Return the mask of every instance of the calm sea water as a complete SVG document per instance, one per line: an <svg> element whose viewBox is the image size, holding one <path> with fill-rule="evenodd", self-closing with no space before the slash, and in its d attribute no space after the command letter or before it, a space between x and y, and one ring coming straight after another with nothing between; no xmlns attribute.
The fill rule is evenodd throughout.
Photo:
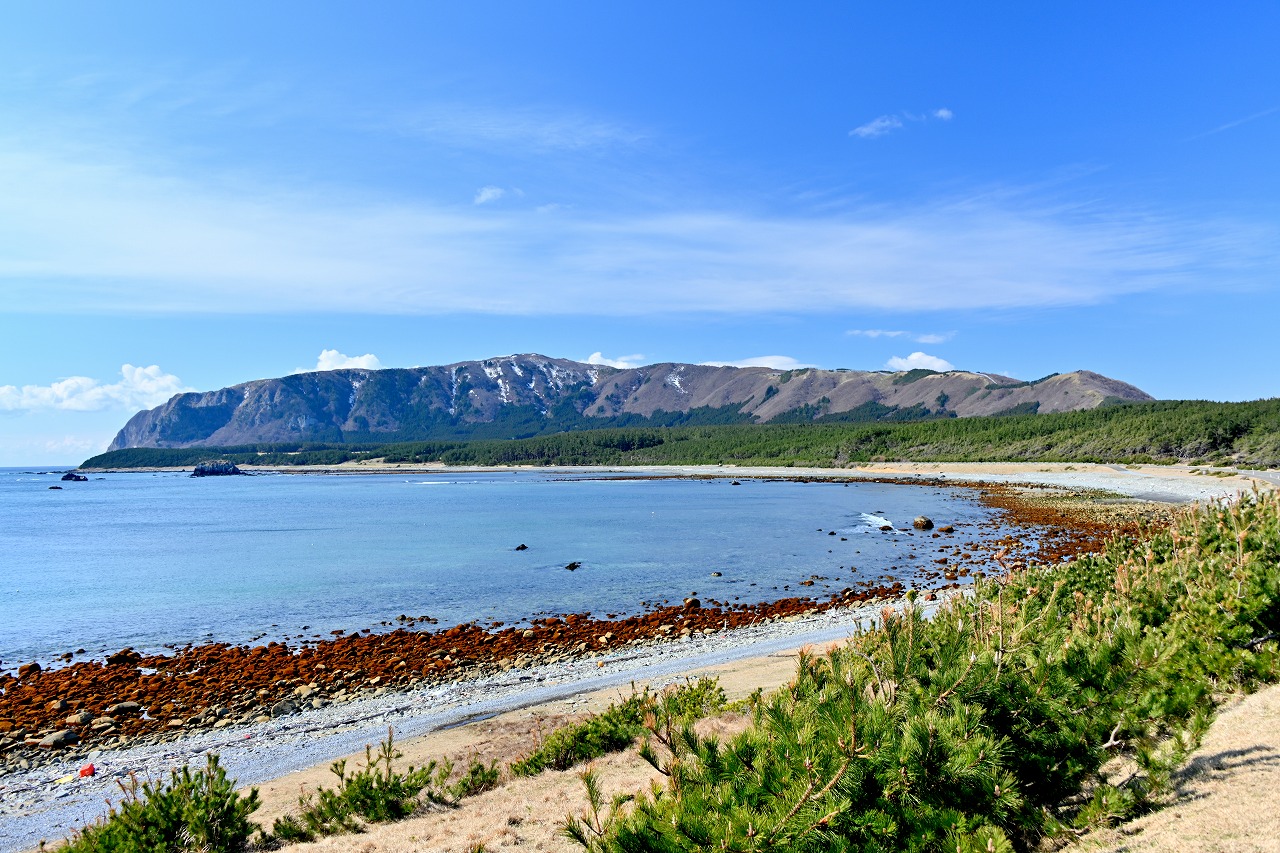
<svg viewBox="0 0 1280 853"><path fill-rule="evenodd" d="M965 527L967 538L994 514L963 490L867 483L833 484L714 480L642 480L525 473L334 476L276 475L196 479L180 474L109 474L81 483L59 483L58 474L0 468L0 668L10 670L29 660L45 661L82 647L93 657L127 646L145 650L212 640L243 642L364 629L403 614L435 617L441 626L468 621L515 623L549 613L631 614L643 610L642 602L678 601L688 595L751 603L803 593L817 595L887 574L911 581L903 551L922 542L877 531L883 520L906 527L917 513ZM807 589L796 585L812 574L832 579Z"/></svg>

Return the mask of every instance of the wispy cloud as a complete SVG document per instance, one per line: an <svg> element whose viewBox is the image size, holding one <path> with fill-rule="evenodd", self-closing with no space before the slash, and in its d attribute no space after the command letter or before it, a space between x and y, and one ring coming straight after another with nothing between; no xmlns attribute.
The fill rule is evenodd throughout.
<svg viewBox="0 0 1280 853"><path fill-rule="evenodd" d="M323 371L353 368L375 370L383 367L376 355L369 353L359 356L348 356L335 349L326 349L321 351L314 369L318 371Z"/></svg>
<svg viewBox="0 0 1280 853"><path fill-rule="evenodd" d="M846 332L847 335L864 337L875 339L883 337L888 338L906 337L918 343L931 344L937 344L945 342L954 337L955 332L939 333L918 333L905 330L859 329L854 329Z"/></svg>
<svg viewBox="0 0 1280 853"><path fill-rule="evenodd" d="M102 150L87 157L16 148L0 142L0 284L6 296L0 311L113 313L299 312L653 315L676 312L805 313L860 309L928 311L1092 304L1124 294L1213 281L1219 286L1250 279L1280 261L1274 225L1169 217L1111 209L1070 208L1011 191L890 208L883 206L821 216L758 215L705 209L613 216L562 209L553 217L526 210L445 207L422 201L378 202L322 187L303 192L258 181L183 181Z"/></svg>
<svg viewBox="0 0 1280 853"><path fill-rule="evenodd" d="M848 133L861 138L876 138L902 128L903 124L900 118L894 115L883 115L855 128Z"/></svg>
<svg viewBox="0 0 1280 853"><path fill-rule="evenodd" d="M934 119L945 121L949 121L954 118L954 112L948 108L942 107L933 110L925 114L917 114L905 111L900 113L882 115L849 131L849 135L865 139L880 137L901 129L905 126L903 121L922 122Z"/></svg>
<svg viewBox="0 0 1280 853"><path fill-rule="evenodd" d="M896 371L905 371L915 369L927 369L941 372L953 370L954 366L944 359L918 351L906 357L892 357L886 363L885 368Z"/></svg>
<svg viewBox="0 0 1280 853"><path fill-rule="evenodd" d="M1252 114L1243 118L1231 121L1199 134L1190 137L1187 141L1191 141L1202 138L1208 137L1256 120L1280 111L1280 106L1266 109Z"/></svg>
<svg viewBox="0 0 1280 853"><path fill-rule="evenodd" d="M881 337L894 338L910 335L910 332L903 330L863 329L854 329L847 332L848 335L866 337L876 339Z"/></svg>
<svg viewBox="0 0 1280 853"><path fill-rule="evenodd" d="M491 185L480 188L477 192L474 198L474 204L481 205L496 201L502 198L506 195L506 190L500 187Z"/></svg>
<svg viewBox="0 0 1280 853"><path fill-rule="evenodd" d="M166 401L175 394L193 390L184 386L178 377L164 372L159 366L137 367L125 363L121 368L121 380L113 383L104 383L91 377L73 376L58 380L48 385L0 386L0 411L30 411L53 410L87 412L107 410L135 410L154 407Z"/></svg>
<svg viewBox="0 0 1280 853"><path fill-rule="evenodd" d="M701 362L705 366L730 367L765 367L782 370L788 370L808 368L817 365L803 363L792 357L780 355L766 355L731 361L715 361Z"/></svg>
<svg viewBox="0 0 1280 853"><path fill-rule="evenodd" d="M622 369L634 368L644 364L644 354L625 355L614 358L605 357L602 352L598 351L591 354L586 360L586 364L601 365Z"/></svg>
<svg viewBox="0 0 1280 853"><path fill-rule="evenodd" d="M542 151L580 151L618 146L631 146L646 140L646 134L623 124L568 111L551 108L486 108L457 104L439 104L404 115L390 123L390 127L406 134L460 147L517 147Z"/></svg>

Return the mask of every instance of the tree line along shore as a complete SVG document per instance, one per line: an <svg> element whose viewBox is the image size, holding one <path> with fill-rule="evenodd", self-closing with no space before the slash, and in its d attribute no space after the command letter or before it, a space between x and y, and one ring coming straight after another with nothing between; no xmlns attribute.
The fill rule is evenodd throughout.
<svg viewBox="0 0 1280 853"><path fill-rule="evenodd" d="M83 461L81 469L191 467L216 455L233 463L271 466L328 465L377 461L389 464L444 464L453 466L646 465L730 464L772 466L843 467L872 462L1067 462L1133 464L1186 464L1265 468L1280 467L1280 402L1280 398L1242 403L1170 401L1113 405L1085 411L865 424L816 423L584 429L527 438L341 444L306 442L266 443L231 447L131 448L107 452Z"/></svg>

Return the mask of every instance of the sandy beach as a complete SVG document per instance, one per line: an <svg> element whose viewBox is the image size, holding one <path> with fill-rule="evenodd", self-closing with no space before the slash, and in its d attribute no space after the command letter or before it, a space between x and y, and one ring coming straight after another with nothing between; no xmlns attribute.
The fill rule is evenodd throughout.
<svg viewBox="0 0 1280 853"><path fill-rule="evenodd" d="M363 691L344 701L271 719L197 731L116 748L72 751L46 765L0 775L0 853L34 848L40 840L56 840L103 812L103 800L118 794L117 781L131 772L148 779L212 751L242 784L260 786L265 803L255 818L266 825L294 803L301 789L330 781L329 762L363 752L364 744L379 741L391 726L409 764L444 755L463 760L472 753L503 763L521 754L537 735L566 720L601 709L637 684L658 687L694 673L715 674L731 699L787 682L793 670L797 649L836 642L873 623L884 601L833 606L821 612L799 612L723 632L692 632L677 639L569 656L563 659L445 683L384 687ZM1221 499L1280 483L1277 472L1225 472L1191 467L1016 464L897 465L883 464L850 469L783 469L706 466L591 470L644 476L864 478L966 484L1025 484L1065 495L1092 492L1091 504L1148 501L1172 504ZM537 829L540 821L558 824L566 812L561 806L581 794L575 775L559 774L540 795L549 799L511 824L507 839L552 839L554 829ZM361 838L370 850L423 849L467 849L466 833L449 830L450 844L427 840L431 830L423 827L416 837L426 846L396 847L417 830L407 824L393 831L401 841L379 842L375 832ZM434 469L363 465L288 471L292 473L402 473ZM618 770L618 784L645 783L639 767ZM476 799L522 796L524 780ZM94 762L96 775L82 779L76 773L85 762ZM635 756L610 759L624 769ZM952 589L925 606L940 606ZM497 848L506 843L496 836L485 843ZM327 849L350 849L337 839ZM568 842L547 840L545 850Z"/></svg>

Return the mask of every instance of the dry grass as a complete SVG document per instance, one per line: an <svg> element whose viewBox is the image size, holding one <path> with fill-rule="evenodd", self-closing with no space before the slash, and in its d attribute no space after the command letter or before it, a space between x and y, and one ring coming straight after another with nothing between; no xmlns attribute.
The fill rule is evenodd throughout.
<svg viewBox="0 0 1280 853"><path fill-rule="evenodd" d="M1175 793L1165 808L1122 826L1087 837L1067 853L1280 853L1280 686L1269 687L1222 711L1187 767L1177 775Z"/></svg>
<svg viewBox="0 0 1280 853"><path fill-rule="evenodd" d="M596 771L607 799L618 793L635 793L645 790L660 775L631 749L566 772L548 771L534 777L509 779L497 789L466 800L456 809L437 808L399 823L376 826L361 835L333 837L285 848L292 853L309 853L313 851L358 851L362 853L424 853L429 850L462 853L483 846L485 850L581 851L559 832L567 814L580 814L586 805L580 772L588 766ZM737 714L726 714L698 723L700 733L728 735L746 727L749 719Z"/></svg>
<svg viewBox="0 0 1280 853"><path fill-rule="evenodd" d="M580 814L586 805L579 767L565 772L548 771L531 778L504 778L498 789L464 800L459 809L438 809L398 823L372 827L363 834L329 838L283 848L291 853L317 850L398 853L434 851L469 851L482 844L489 851L509 849L559 851L581 850L558 833L567 814ZM490 719L395 743L404 756L396 766L422 765L433 758L448 757L461 772L473 755L486 763L497 761L500 768L530 752L541 736L591 713L599 713L623 696L615 688L507 713ZM716 676L730 701L746 697L758 687L770 690L788 682L796 673L797 650L749 659L690 673ZM326 763L261 785L262 806L252 818L268 828L275 818L295 809L299 794L323 786L332 787L335 780ZM606 797L645 790L658 774L632 750L593 761ZM699 723L699 730L722 732L740 730L747 722L738 715L728 714ZM363 761L363 753L348 758L350 764Z"/></svg>

